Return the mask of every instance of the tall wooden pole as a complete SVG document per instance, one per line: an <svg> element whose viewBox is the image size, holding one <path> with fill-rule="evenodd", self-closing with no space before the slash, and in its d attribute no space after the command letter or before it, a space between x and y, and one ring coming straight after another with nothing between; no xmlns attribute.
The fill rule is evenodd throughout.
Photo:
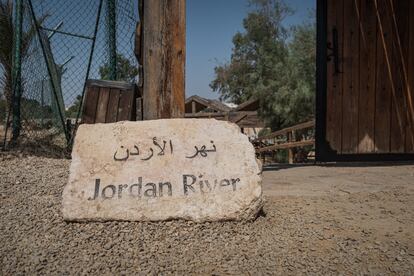
<svg viewBox="0 0 414 276"><path fill-rule="evenodd" d="M142 31L143 47L142 51L143 69L143 119L146 120L154 119L184 117L185 91L185 0L143 0L143 27Z"/></svg>

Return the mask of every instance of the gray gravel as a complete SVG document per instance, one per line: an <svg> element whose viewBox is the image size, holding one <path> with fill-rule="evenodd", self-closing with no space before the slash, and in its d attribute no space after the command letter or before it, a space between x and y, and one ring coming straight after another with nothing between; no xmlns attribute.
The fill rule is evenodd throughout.
<svg viewBox="0 0 414 276"><path fill-rule="evenodd" d="M228 222L196 224L191 222L175 221L160 223L135 223L121 222L99 223L67 223L63 221L60 212L62 191L68 177L69 160L38 157L18 157L8 154L0 154L0 218L0 239L1 275L26 274L158 274L284 274L387 274L410 275L414 273L414 197L412 193L401 189L389 191L313 197L267 197L264 214L252 223Z"/></svg>

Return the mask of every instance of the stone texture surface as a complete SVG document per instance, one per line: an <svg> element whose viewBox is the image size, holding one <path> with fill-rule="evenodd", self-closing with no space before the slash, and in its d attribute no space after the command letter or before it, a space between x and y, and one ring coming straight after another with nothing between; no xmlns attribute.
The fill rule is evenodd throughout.
<svg viewBox="0 0 414 276"><path fill-rule="evenodd" d="M109 220L154 221L173 219L185 219L199 222L225 220L246 220L254 218L262 207L261 167L255 157L254 148L236 125L213 119L170 119L162 120L135 122L122 122L110 124L81 125L78 130L73 150L69 181L63 192L63 216L65 220L82 221L92 220L101 221Z"/></svg>

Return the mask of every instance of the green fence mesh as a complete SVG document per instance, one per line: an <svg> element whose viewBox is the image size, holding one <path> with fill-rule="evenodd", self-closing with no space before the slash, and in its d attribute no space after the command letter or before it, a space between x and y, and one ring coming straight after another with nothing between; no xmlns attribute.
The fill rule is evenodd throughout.
<svg viewBox="0 0 414 276"><path fill-rule="evenodd" d="M81 103L87 79L108 79L136 82L138 65L133 52L135 28L138 17L138 0L72 0L23 0L23 43L21 73L22 95L20 99L20 134L16 140L12 140L13 114L9 107L12 103L10 97L10 74L13 66L0 58L0 135L2 147L32 145L59 147L63 149L70 144ZM15 26L14 8L10 0L0 0L1 6L11 5L12 12L0 10L2 18L10 17L11 23L9 27L13 33ZM0 36L0 43L10 44L12 49L14 44L7 36Z"/></svg>

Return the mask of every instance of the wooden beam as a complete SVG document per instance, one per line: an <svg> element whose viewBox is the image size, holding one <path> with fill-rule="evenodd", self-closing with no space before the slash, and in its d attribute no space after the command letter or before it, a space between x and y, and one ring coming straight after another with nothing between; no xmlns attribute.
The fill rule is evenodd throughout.
<svg viewBox="0 0 414 276"><path fill-rule="evenodd" d="M293 164L294 160L294 155L293 148L288 148L288 162L289 164ZM293 139L293 131L291 131L287 133L287 141L288 143L292 143Z"/></svg>
<svg viewBox="0 0 414 276"><path fill-rule="evenodd" d="M252 116L256 116L259 114L255 111L238 111L236 112L206 112L190 113L186 113L185 116L187 118L206 118L223 117L227 116L228 113L230 117L233 116L245 116L243 115Z"/></svg>
<svg viewBox="0 0 414 276"><path fill-rule="evenodd" d="M185 15L185 0L143 0L143 66L144 70L143 107L143 116L144 120L179 117L183 117L185 108Z"/></svg>
<svg viewBox="0 0 414 276"><path fill-rule="evenodd" d="M259 117L257 111L233 111L229 112L213 112L209 113L205 112L191 113L186 113L184 118L214 118L218 120L224 120L232 122L237 124L241 128L260 128L265 127L265 123Z"/></svg>
<svg viewBox="0 0 414 276"><path fill-rule="evenodd" d="M273 132L272 133L265 136L260 137L254 140L255 142L268 139L274 138L281 135L285 135L289 132L302 129L311 128L315 126L315 121L313 120L311 121L310 121L303 123L290 127L289 127Z"/></svg>
<svg viewBox="0 0 414 276"><path fill-rule="evenodd" d="M247 114L242 114L237 117L231 120L232 123L236 123L237 124L248 116Z"/></svg>
<svg viewBox="0 0 414 276"><path fill-rule="evenodd" d="M134 90L136 85L122 81L101 80L92 79L88 79L86 83L87 87L91 87L108 88L108 87L112 89L130 90Z"/></svg>
<svg viewBox="0 0 414 276"><path fill-rule="evenodd" d="M277 144L261 148L256 149L257 154L258 153L262 152L275 150L282 149L286 149L300 147L314 145L315 140L313 139L309 139L311 140L307 140L296 142L287 143Z"/></svg>

